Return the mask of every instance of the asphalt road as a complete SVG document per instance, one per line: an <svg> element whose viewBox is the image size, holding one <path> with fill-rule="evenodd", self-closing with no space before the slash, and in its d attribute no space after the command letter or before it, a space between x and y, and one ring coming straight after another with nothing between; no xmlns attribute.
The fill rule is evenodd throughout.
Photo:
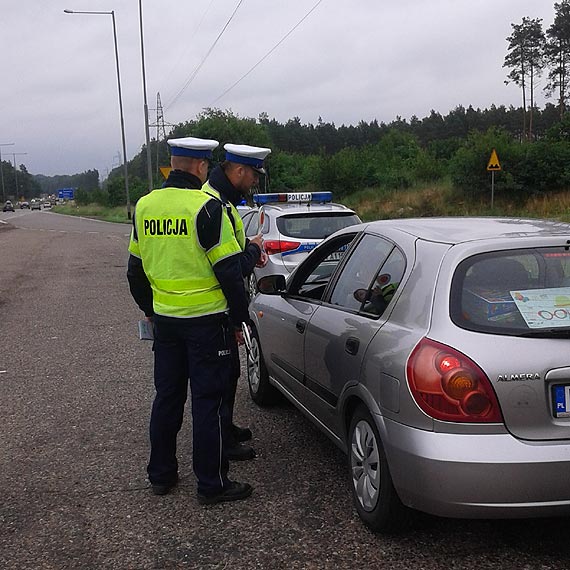
<svg viewBox="0 0 570 570"><path fill-rule="evenodd" d="M145 471L148 452L147 424L153 395L151 345L137 339L136 324L140 314L129 293L126 278L128 226L62 216L48 211L19 211L0 215L0 568L4 570L79 569L368 569L566 569L570 567L569 520L563 519L508 521L468 521L421 517L416 528L401 536L375 536L363 526L352 507L344 456L300 414L287 405L262 410L249 400L245 383L240 384L236 411L239 423L253 428L258 458L252 462L232 463L231 477L254 484L254 495L246 501L205 507L197 504L191 462L190 421L186 421L179 438L180 485L170 496L156 497L150 493Z"/></svg>

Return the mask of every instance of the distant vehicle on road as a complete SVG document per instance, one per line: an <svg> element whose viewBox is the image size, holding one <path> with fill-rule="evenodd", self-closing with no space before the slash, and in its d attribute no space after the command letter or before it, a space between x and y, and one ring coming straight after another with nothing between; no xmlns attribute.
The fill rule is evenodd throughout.
<svg viewBox="0 0 570 570"><path fill-rule="evenodd" d="M44 201L43 206L44 209L48 209L51 208L52 205L50 201Z"/></svg>
<svg viewBox="0 0 570 570"><path fill-rule="evenodd" d="M7 200L4 205L3 208L3 212L5 212L9 211L14 212L15 210L13 204L10 200Z"/></svg>
<svg viewBox="0 0 570 570"><path fill-rule="evenodd" d="M30 209L30 205L28 201L24 201L20 203L20 209Z"/></svg>
<svg viewBox="0 0 570 570"><path fill-rule="evenodd" d="M41 210L41 202L36 200L32 200L30 204L30 209L33 210Z"/></svg>

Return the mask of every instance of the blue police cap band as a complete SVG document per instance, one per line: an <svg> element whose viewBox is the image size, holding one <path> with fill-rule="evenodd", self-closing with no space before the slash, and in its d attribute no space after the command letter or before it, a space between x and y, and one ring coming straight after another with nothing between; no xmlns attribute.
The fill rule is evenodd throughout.
<svg viewBox="0 0 570 570"><path fill-rule="evenodd" d="M191 149L180 147L171 146L171 156L181 156L197 158L204 158L211 159L213 156L212 150L206 150L208 149L201 150Z"/></svg>
<svg viewBox="0 0 570 570"><path fill-rule="evenodd" d="M226 160L232 162L239 163L255 167L256 168L263 168L263 160L258 158L250 157L246 157L241 155L237 155L226 151Z"/></svg>

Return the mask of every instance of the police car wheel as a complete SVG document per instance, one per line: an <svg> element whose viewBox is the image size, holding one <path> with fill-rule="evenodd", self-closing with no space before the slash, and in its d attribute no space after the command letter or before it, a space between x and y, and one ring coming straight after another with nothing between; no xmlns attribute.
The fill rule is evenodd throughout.
<svg viewBox="0 0 570 570"><path fill-rule="evenodd" d="M357 512L366 525L376 532L396 532L408 527L412 519L412 511L402 504L394 487L384 449L375 423L365 406L361 405L356 408L351 420L348 435L348 465L353 499Z"/></svg>
<svg viewBox="0 0 570 570"><path fill-rule="evenodd" d="M279 393L275 387L270 384L269 377L261 349L258 334L255 328L252 328L251 341L251 349L247 357L247 365L248 383L250 395L253 401L261 406L268 406L277 403L279 399Z"/></svg>
<svg viewBox="0 0 570 570"><path fill-rule="evenodd" d="M253 299L259 291L257 285L257 279L254 273L253 273L249 276L248 281L248 291L250 299Z"/></svg>

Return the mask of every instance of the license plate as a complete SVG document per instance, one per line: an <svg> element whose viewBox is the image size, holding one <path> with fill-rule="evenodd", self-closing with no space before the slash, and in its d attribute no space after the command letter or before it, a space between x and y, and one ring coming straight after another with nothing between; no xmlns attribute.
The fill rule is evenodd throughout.
<svg viewBox="0 0 570 570"><path fill-rule="evenodd" d="M570 385L556 385L552 387L553 394L553 398L554 416L559 418L566 417L570 417Z"/></svg>

